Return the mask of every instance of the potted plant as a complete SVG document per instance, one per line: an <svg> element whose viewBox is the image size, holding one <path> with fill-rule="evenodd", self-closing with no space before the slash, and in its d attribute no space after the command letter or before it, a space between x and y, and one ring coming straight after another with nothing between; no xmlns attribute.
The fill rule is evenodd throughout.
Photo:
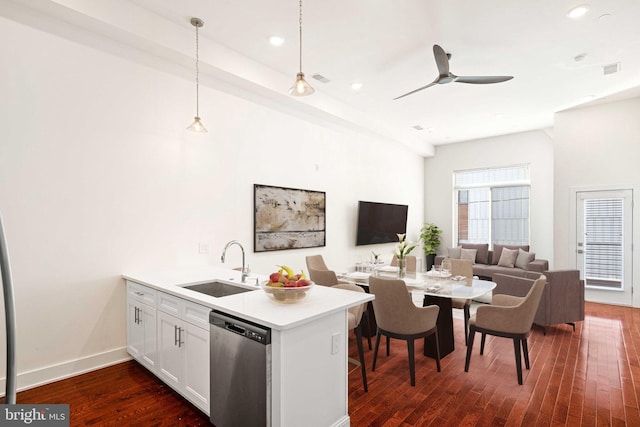
<svg viewBox="0 0 640 427"><path fill-rule="evenodd" d="M422 241L422 245L426 258L426 268L428 272L431 269L435 261L436 251L441 242L440 237L443 231L438 226L432 223L426 223L421 229L420 237Z"/></svg>

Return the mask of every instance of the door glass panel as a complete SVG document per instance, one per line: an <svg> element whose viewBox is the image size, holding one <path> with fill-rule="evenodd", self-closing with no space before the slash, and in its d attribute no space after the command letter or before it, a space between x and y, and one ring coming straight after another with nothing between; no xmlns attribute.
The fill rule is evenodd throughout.
<svg viewBox="0 0 640 427"><path fill-rule="evenodd" d="M624 201L620 198L601 198L584 200L584 241L583 256L585 285L591 287L597 287L622 290L624 282L623 278L624 220Z"/></svg>

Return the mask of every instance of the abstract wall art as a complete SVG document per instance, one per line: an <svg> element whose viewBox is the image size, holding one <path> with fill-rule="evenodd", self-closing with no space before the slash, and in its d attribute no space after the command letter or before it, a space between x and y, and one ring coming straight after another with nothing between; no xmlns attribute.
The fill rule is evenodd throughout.
<svg viewBox="0 0 640 427"><path fill-rule="evenodd" d="M254 252L260 252L326 246L326 223L325 212L326 192L278 187L254 184Z"/></svg>

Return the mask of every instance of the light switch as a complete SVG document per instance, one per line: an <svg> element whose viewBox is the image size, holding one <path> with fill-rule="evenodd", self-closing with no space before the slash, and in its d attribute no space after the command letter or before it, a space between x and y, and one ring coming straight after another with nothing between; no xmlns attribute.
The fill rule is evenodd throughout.
<svg viewBox="0 0 640 427"><path fill-rule="evenodd" d="M340 344L341 334L339 333L335 333L331 335L333 336L332 337L331 354L337 354L340 350Z"/></svg>
<svg viewBox="0 0 640 427"><path fill-rule="evenodd" d="M208 254L209 252L209 247L208 243L199 243L198 246L198 252L201 254Z"/></svg>

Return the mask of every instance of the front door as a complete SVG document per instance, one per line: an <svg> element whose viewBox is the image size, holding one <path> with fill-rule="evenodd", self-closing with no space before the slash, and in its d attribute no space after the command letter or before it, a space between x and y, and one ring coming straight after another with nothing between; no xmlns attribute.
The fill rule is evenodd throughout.
<svg viewBox="0 0 640 427"><path fill-rule="evenodd" d="M585 280L585 299L589 301L632 306L632 190L606 190L604 191L580 191L576 193L576 253L577 269L581 270L581 278Z"/></svg>

